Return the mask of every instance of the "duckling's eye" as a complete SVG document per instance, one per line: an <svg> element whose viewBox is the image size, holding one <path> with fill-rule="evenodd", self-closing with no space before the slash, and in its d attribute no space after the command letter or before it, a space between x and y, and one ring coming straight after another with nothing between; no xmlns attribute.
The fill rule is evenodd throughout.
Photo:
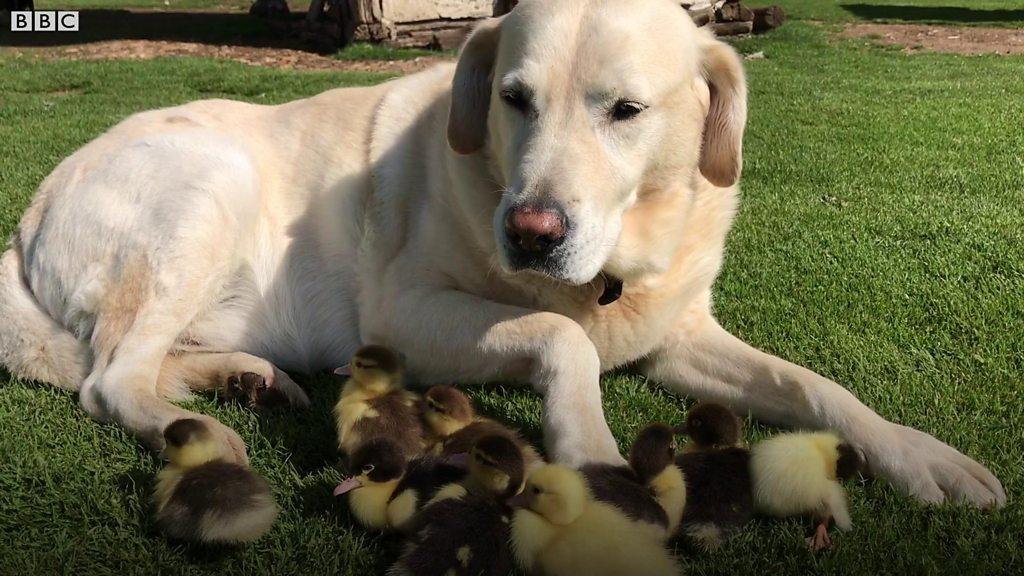
<svg viewBox="0 0 1024 576"><path fill-rule="evenodd" d="M536 486L533 486L531 492L535 495L539 495L541 492L540 488Z"/></svg>
<svg viewBox="0 0 1024 576"><path fill-rule="evenodd" d="M363 465L362 470L363 474L369 474L373 472L376 466L372 464L368 464L364 466Z"/></svg>
<svg viewBox="0 0 1024 576"><path fill-rule="evenodd" d="M610 114L613 120L618 121L625 121L634 118L647 109L646 105L639 102L622 99L616 102L613 107Z"/></svg>

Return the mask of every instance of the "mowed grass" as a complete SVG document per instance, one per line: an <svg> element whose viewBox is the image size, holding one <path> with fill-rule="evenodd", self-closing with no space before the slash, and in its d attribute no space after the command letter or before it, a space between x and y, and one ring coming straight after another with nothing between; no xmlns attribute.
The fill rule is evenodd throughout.
<svg viewBox="0 0 1024 576"><path fill-rule="evenodd" d="M750 6L781 5L791 18L807 20L846 22L861 20L914 24L978 25L1006 27L1019 27L1024 18L1024 0L750 0Z"/></svg>
<svg viewBox="0 0 1024 576"><path fill-rule="evenodd" d="M815 556L804 549L805 522L758 520L717 553L700 553L682 544L676 546L688 574L1012 574L1023 570L1024 510L1019 506L1024 458L1024 346L1024 233L1024 134L1024 58L905 54L832 39L812 25L794 21L769 36L739 42L742 52L765 51L767 59L747 62L751 92L742 205L717 289L716 312L726 326L759 347L810 367L846 385L881 414L937 435L989 466L1004 481L1011 503L1000 511L923 507L880 482L861 480L850 486L855 532L836 536L834 550ZM381 572L396 555L400 542L360 530L330 491L338 478L330 413L340 383L329 376L300 379L313 396L312 410L261 415L201 397L188 407L217 417L241 432L255 467L269 481L284 512L269 535L243 550L213 549L167 542L155 531L147 497L161 462L117 426L89 421L78 407L75 395L0 375L0 573L368 574ZM10 235L39 181L66 155L134 111L201 98L225 97L270 104L334 87L382 81L382 76L278 71L202 59L75 63L0 59L0 235ZM624 447L649 420L680 421L688 404L625 370L603 378L608 421ZM505 419L539 440L539 399L521 388L487 388L473 392L485 412ZM751 422L749 441L774 432Z"/></svg>

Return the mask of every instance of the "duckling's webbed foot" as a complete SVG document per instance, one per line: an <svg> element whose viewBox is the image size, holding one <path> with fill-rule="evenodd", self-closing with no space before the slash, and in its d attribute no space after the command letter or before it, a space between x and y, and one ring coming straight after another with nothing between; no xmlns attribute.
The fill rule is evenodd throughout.
<svg viewBox="0 0 1024 576"><path fill-rule="evenodd" d="M831 538L828 533L828 521L825 521L818 524L815 529L814 535L806 539L809 547L812 551L817 552L830 548L832 544Z"/></svg>

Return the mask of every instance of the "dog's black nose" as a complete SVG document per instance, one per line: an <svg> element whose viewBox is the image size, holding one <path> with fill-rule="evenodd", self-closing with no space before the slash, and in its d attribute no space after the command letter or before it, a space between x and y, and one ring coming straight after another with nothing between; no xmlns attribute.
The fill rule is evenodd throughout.
<svg viewBox="0 0 1024 576"><path fill-rule="evenodd" d="M554 208L531 204L523 204L508 211L505 220L505 231L510 243L519 250L532 256L543 256L551 253L565 238L567 231L566 219L563 212Z"/></svg>

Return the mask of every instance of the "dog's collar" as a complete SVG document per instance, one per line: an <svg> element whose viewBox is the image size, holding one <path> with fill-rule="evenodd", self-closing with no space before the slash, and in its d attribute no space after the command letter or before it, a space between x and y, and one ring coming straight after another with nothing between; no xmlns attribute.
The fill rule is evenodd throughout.
<svg viewBox="0 0 1024 576"><path fill-rule="evenodd" d="M623 288L623 281L620 279L602 272L601 277L604 283L604 289L598 299L598 304L602 306L608 305L613 303L621 297Z"/></svg>

